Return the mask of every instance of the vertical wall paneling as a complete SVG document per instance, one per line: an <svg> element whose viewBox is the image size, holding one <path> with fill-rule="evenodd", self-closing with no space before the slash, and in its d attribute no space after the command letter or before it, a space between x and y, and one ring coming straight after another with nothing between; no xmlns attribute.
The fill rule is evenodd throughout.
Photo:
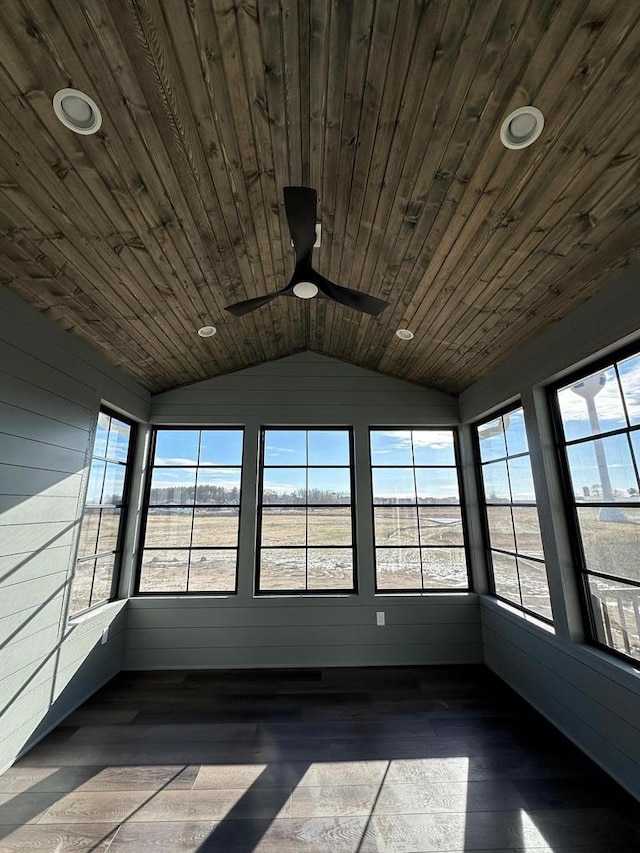
<svg viewBox="0 0 640 853"><path fill-rule="evenodd" d="M66 603L87 479L87 470L98 409L103 400L143 420L148 416L148 393L85 345L60 329L9 292L0 288L0 559L0 769L12 762L19 753L57 723L121 667L124 633L123 602L114 602L67 624ZM109 641L100 645L102 630L109 625Z"/></svg>
<svg viewBox="0 0 640 853"><path fill-rule="evenodd" d="M470 423L518 395L525 406L533 472L542 510L541 523L556 625L555 633L520 617L488 596L480 595L485 661L492 669L527 699L634 795L640 798L640 669L581 642L584 632L562 501L556 451L547 405L545 384L631 341L640 341L640 268L636 266L628 268L615 282L527 344L488 375L460 395L461 420Z"/></svg>

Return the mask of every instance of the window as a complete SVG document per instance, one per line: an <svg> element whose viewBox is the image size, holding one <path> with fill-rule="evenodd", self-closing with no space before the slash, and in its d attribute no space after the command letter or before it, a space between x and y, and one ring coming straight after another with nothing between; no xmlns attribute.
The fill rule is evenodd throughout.
<svg viewBox="0 0 640 853"><path fill-rule="evenodd" d="M454 432L450 430L406 430L389 428L370 430L373 490L376 569L376 591L397 592L430 590L439 591L467 589L469 584Z"/></svg>
<svg viewBox="0 0 640 853"><path fill-rule="evenodd" d="M515 408L477 426L481 478L485 504L489 559L493 592L499 598L523 610L550 622L552 618L547 576L528 449L523 409Z"/></svg>
<svg viewBox="0 0 640 853"><path fill-rule="evenodd" d="M355 591L353 530L352 437L350 429L287 429L270 428L262 430L260 502L257 593L330 593Z"/></svg>
<svg viewBox="0 0 640 853"><path fill-rule="evenodd" d="M238 536L243 434L243 429L190 429L158 428L153 432L151 452L152 467L148 493L138 587L138 593L232 593L236 590Z"/></svg>
<svg viewBox="0 0 640 853"><path fill-rule="evenodd" d="M98 418L90 469L86 500L80 528L79 543L74 575L72 580L69 617L115 598L121 557L122 540L130 475L134 428L133 424L101 408Z"/></svg>
<svg viewBox="0 0 640 853"><path fill-rule="evenodd" d="M553 391L568 496L571 507L576 553L589 620L592 639L603 646L636 660L640 660L640 489L638 474L640 462L640 355L636 354L607 364L595 372L577 377Z"/></svg>

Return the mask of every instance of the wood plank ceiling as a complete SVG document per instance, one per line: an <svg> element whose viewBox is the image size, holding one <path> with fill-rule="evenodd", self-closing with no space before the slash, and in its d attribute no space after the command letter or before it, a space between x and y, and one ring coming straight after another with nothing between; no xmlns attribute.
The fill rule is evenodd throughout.
<svg viewBox="0 0 640 853"><path fill-rule="evenodd" d="M640 3L613 0L160 0L1 0L0 16L0 281L156 392L307 349L450 392L464 389L546 325L562 316L636 258L640 247ZM285 285L294 266L281 190L288 183L317 188L323 242L313 259L320 272L337 282L388 299L392 305L375 319L325 300L280 299L241 319L222 310L230 302L271 292ZM53 94L62 87L75 87L95 98L103 113L103 128L94 136L77 136L59 123L50 107ZM499 125L512 108L535 103L547 118L542 137L527 150L509 151L499 143ZM216 337L202 341L195 330L208 323L219 328ZM415 331L414 342L402 343L393 334L401 325Z"/></svg>

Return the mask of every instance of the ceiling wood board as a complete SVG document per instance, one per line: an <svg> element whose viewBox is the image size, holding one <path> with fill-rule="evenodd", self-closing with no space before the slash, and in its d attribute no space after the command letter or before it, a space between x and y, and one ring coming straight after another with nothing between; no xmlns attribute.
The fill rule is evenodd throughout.
<svg viewBox="0 0 640 853"><path fill-rule="evenodd" d="M309 349L418 384L457 393L484 375L530 338L605 285L640 252L640 112L635 108L640 84L640 5L607 0L134 0L5 0L0 6L0 281L65 329L89 343L155 393ZM223 311L230 302L274 292L286 284L295 264L282 200L284 185L314 186L318 193L323 245L313 253L315 267L333 281L388 300L391 306L375 319L324 299L281 298L240 319ZM53 114L51 98L62 87L78 88L94 98L103 112L103 126L95 136L78 136L62 126ZM507 151L499 141L500 123L513 108L531 103L543 110L546 125L538 142L523 151ZM416 332L412 343L401 342L393 334L401 326ZM204 340L196 335L200 325L216 325L216 337Z"/></svg>

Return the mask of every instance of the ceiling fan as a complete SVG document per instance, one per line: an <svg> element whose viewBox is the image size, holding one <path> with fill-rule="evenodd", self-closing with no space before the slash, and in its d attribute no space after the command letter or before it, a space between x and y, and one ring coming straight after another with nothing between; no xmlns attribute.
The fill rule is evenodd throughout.
<svg viewBox="0 0 640 853"><path fill-rule="evenodd" d="M296 257L296 266L291 279L285 287L274 293L242 301L226 306L226 310L237 316L241 316L262 306L280 296L294 296L304 299L312 298L318 294L359 311L376 316L390 304L386 301L355 290L333 283L313 269L311 261L316 235L316 221L317 193L313 188L289 186L284 188L285 209Z"/></svg>

